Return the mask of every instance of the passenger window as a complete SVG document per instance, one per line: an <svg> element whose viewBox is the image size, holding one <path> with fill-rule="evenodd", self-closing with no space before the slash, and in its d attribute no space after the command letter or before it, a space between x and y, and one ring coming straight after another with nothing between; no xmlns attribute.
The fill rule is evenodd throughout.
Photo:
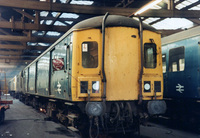
<svg viewBox="0 0 200 138"><path fill-rule="evenodd" d="M173 72L184 71L185 67L185 57L184 53L185 49L182 45L182 47L180 47L172 49L169 50L169 72Z"/></svg>
<svg viewBox="0 0 200 138"><path fill-rule="evenodd" d="M83 42L82 45L82 66L85 68L97 68L98 66L98 46L97 42L93 41L94 42Z"/></svg>
<svg viewBox="0 0 200 138"><path fill-rule="evenodd" d="M180 71L184 71L185 63L185 59L179 59L179 61Z"/></svg>
<svg viewBox="0 0 200 138"><path fill-rule="evenodd" d="M64 70L64 58L54 58L56 59L52 59L52 61L53 71L57 71Z"/></svg>
<svg viewBox="0 0 200 138"><path fill-rule="evenodd" d="M157 59L156 58L156 44L154 43L145 43L144 46L144 67L147 68L156 68Z"/></svg>
<svg viewBox="0 0 200 138"><path fill-rule="evenodd" d="M172 65L172 72L176 72L177 70L177 62L173 62Z"/></svg>
<svg viewBox="0 0 200 138"><path fill-rule="evenodd" d="M162 63L163 73L166 73L166 54L163 54L162 57Z"/></svg>

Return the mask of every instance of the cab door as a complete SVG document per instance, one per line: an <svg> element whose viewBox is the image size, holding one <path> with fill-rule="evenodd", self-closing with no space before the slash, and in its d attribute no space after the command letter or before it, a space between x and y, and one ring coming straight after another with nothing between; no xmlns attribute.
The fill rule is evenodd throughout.
<svg viewBox="0 0 200 138"><path fill-rule="evenodd" d="M53 97L64 99L68 98L68 93L67 95L69 85L68 82L68 78L67 67L67 46L65 42L65 39L55 46L55 47L51 52L51 79L50 84L51 82L50 89L51 89L50 94Z"/></svg>
<svg viewBox="0 0 200 138"><path fill-rule="evenodd" d="M173 48L169 50L169 61L168 72L166 77L167 77L167 85L168 92L166 96L169 97L175 98L180 97L184 97L185 93L185 59L185 50L184 46L179 47Z"/></svg>

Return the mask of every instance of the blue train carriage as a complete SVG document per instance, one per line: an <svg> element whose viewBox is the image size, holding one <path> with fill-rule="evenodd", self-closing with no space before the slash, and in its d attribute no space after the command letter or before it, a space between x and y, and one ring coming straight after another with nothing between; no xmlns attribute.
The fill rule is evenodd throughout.
<svg viewBox="0 0 200 138"><path fill-rule="evenodd" d="M121 132L138 130L140 119L145 117L149 114L154 115L164 113L167 108L163 99L163 82L162 65L161 42L161 35L153 28L147 25L143 25L138 21L126 17L113 15L106 16L101 16L92 18L79 23L72 28L22 71L22 79L24 85L22 98L26 103L38 108L52 118L56 118L74 130L87 130L81 132L86 132L94 130L97 132Z"/></svg>
<svg viewBox="0 0 200 138"><path fill-rule="evenodd" d="M199 102L200 98L200 60L200 27L197 27L190 29L162 38L162 54L163 66L164 88L164 97L167 103L168 109L168 114L174 119L182 118L182 120L187 119L194 123L195 118L199 118L200 113L199 110L200 106Z"/></svg>

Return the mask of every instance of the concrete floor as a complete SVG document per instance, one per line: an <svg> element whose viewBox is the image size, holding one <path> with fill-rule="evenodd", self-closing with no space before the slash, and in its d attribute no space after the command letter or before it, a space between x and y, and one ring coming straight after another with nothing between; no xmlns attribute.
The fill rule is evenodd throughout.
<svg viewBox="0 0 200 138"><path fill-rule="evenodd" d="M164 126L152 123L148 123L150 124L147 126L141 126L141 134L140 138L200 138L200 134L189 132L181 130L174 129L168 128Z"/></svg>
<svg viewBox="0 0 200 138"><path fill-rule="evenodd" d="M30 106L28 106L22 103L18 100L14 99L10 109L9 109L4 113L6 114L5 121L4 123L0 125L0 137L9 138L7 137L20 138L76 138L80 137L79 135L67 129L67 128L60 124L52 121L44 121L45 116L44 114L37 111ZM186 131L177 130L165 127L166 126L150 123L146 126L141 126L141 136L136 136L134 137L147 138L200 138L200 134L186 132ZM12 98L9 95L8 98ZM120 138L122 137L124 136L120 136Z"/></svg>
<svg viewBox="0 0 200 138"><path fill-rule="evenodd" d="M0 137L4 137L6 138L10 137L17 138L67 138L75 138L79 137L76 133L72 132L62 125L58 123L56 123L52 121L44 121L45 116L44 114L37 111L30 106L25 105L18 100L15 99L10 107L5 113L5 121L4 123L0 125Z"/></svg>

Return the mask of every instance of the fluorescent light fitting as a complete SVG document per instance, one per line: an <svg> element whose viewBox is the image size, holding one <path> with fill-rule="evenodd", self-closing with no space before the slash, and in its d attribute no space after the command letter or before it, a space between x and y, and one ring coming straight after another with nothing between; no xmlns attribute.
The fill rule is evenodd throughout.
<svg viewBox="0 0 200 138"><path fill-rule="evenodd" d="M151 2L146 5L137 11L135 14L136 15L140 14L149 9L155 5L161 2L163 0L155 0Z"/></svg>

